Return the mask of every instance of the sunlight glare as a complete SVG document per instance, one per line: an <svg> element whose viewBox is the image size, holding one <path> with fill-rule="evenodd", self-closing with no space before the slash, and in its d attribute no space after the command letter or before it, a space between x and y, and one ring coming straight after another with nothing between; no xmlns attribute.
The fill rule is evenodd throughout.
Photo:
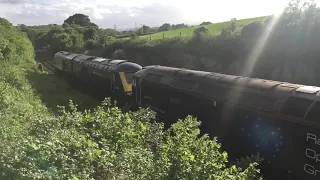
<svg viewBox="0 0 320 180"><path fill-rule="evenodd" d="M281 16L279 13L278 15L274 15L262 34L251 52L248 57L247 61L246 62L246 66L245 66L241 75L246 76L250 76L260 56L263 51L266 44L269 38L269 37L273 30L279 20Z"/></svg>
<svg viewBox="0 0 320 180"><path fill-rule="evenodd" d="M240 72L242 77L243 76L250 77L260 56L263 51L266 44L274 28L277 24L278 23L282 13L281 14L275 15L273 17L270 21L262 34L251 52L248 57L244 68L242 72ZM222 113L223 124L227 126L229 122L231 115L232 117L234 113L232 109L233 108L228 108L226 106ZM228 95L226 96L231 97L232 97L232 101L237 102L240 97L241 99L242 93L242 92L241 88L237 88L237 89L229 91ZM220 129L223 131L224 128Z"/></svg>

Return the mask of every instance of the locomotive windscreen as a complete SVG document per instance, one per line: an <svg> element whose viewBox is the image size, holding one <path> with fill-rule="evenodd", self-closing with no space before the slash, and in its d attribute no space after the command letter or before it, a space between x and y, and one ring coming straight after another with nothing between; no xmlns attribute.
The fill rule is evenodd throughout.
<svg viewBox="0 0 320 180"><path fill-rule="evenodd" d="M133 79L133 77L134 73L127 72L126 71L125 76L127 83L132 83Z"/></svg>

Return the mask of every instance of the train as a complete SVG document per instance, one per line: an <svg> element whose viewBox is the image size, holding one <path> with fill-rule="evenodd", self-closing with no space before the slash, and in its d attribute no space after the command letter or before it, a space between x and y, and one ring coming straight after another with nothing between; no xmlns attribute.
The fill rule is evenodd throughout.
<svg viewBox="0 0 320 180"><path fill-rule="evenodd" d="M86 83L81 85L89 87L94 89L97 94L109 94L115 99L117 99L121 106L125 102L129 102L131 98L133 77L134 73L142 69L141 65L125 60L113 60L94 56L90 56L82 54L78 54L67 52L61 51L54 54L53 62L50 63L54 65L56 73L61 75L66 76L70 79L75 80L81 80Z"/></svg>
<svg viewBox="0 0 320 180"><path fill-rule="evenodd" d="M90 83L109 96L115 96L125 102L130 102L132 106L143 107L149 107L158 113L168 115L164 120L165 124L172 124L176 119L192 115L201 121L201 131L208 134L212 137L217 137L222 146L223 150L227 151L230 159L249 156L257 153L264 159L260 166L261 171L266 179L306 179L311 180L320 179L320 87L310 86L277 81L193 70L156 65L152 65L143 67L136 63L126 60L116 60L61 51L55 54L52 62L56 68L56 72L82 80L85 86Z"/></svg>

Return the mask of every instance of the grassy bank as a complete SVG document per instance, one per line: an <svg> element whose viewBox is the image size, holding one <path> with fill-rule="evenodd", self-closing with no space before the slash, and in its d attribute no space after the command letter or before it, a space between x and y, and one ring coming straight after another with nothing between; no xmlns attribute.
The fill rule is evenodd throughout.
<svg viewBox="0 0 320 180"><path fill-rule="evenodd" d="M163 38L163 33L165 38L172 38L180 36L180 31L182 37L192 37L193 35L193 31L201 26L193 26L195 27L190 27L186 28L171 30L163 32L159 32L151 35L152 40L161 39ZM208 25L203 25L209 30L209 34L212 35L219 35L221 32L221 30L229 27L231 23L229 20L228 22L226 22L216 23ZM241 31L244 26L249 24L253 22L261 22L265 20L269 16L265 16L263 17L259 17L246 19L238 20L236 21L237 29L236 27L236 32L241 32ZM147 35L143 36L139 36L142 38L149 39L150 37L150 35Z"/></svg>

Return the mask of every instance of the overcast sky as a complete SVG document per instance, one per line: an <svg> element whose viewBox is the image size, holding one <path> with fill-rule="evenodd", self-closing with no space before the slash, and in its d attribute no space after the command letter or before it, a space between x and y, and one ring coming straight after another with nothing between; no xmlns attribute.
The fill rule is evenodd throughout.
<svg viewBox="0 0 320 180"><path fill-rule="evenodd" d="M143 24L151 26L157 26L166 23L177 23L196 24L205 21L217 22L230 20L232 18L240 19L245 18L269 15L280 12L289 1L287 0L113 0L115 1L107 0L0 0L0 17L4 17L14 24L39 25L42 24L62 24L66 18L76 13L82 13L88 15L93 22L104 28L112 28L115 24L119 29L135 27L135 21L139 27Z"/></svg>

